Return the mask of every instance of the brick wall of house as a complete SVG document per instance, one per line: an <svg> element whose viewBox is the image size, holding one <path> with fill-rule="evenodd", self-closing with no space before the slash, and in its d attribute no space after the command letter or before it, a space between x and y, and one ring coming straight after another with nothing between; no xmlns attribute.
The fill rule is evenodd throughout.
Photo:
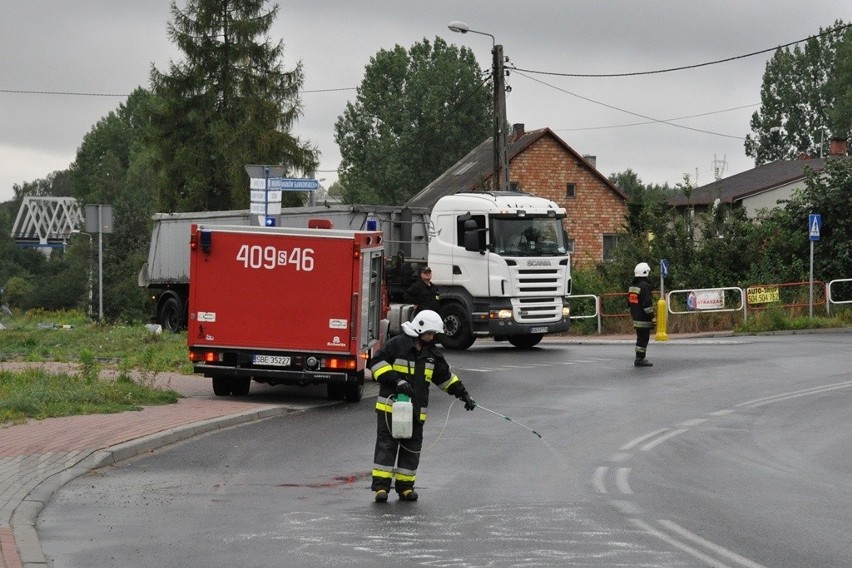
<svg viewBox="0 0 852 568"><path fill-rule="evenodd" d="M517 182L519 190L553 200L568 211L565 225L569 238L574 239L573 265L587 267L603 260L603 234L617 234L623 230L627 208L625 200L594 174L586 163L567 151L562 144L550 136L543 136L510 161L510 177L512 182ZM575 196L572 200L566 197L567 184L575 184Z"/></svg>

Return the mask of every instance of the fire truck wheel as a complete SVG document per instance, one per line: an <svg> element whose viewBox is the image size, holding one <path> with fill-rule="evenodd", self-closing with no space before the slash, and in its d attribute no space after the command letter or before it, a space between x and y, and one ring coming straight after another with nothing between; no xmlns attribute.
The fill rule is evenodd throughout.
<svg viewBox="0 0 852 568"><path fill-rule="evenodd" d="M212 379L214 394L217 396L226 396L230 395L237 396L245 396L249 394L251 383L251 379L247 378L233 378L215 377Z"/></svg>
<svg viewBox="0 0 852 568"><path fill-rule="evenodd" d="M347 385L336 383L327 383L327 397L331 400L344 400L346 395L345 386Z"/></svg>
<svg viewBox="0 0 852 568"><path fill-rule="evenodd" d="M230 380L226 378L218 377L214 377L212 381L214 393L217 396L228 396L231 391L231 387Z"/></svg>
<svg viewBox="0 0 852 568"><path fill-rule="evenodd" d="M239 378L237 379L232 379L231 384L231 394L234 396L244 396L248 395L250 390L251 384L251 378Z"/></svg>
<svg viewBox="0 0 852 568"><path fill-rule="evenodd" d="M364 385L362 380L358 382L346 385L345 399L349 402L357 403L361 400L363 393Z"/></svg>

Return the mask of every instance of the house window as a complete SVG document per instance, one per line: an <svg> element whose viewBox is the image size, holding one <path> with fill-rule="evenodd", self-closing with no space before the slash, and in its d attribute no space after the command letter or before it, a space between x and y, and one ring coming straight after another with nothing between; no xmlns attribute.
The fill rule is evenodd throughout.
<svg viewBox="0 0 852 568"><path fill-rule="evenodd" d="M566 244L568 254L569 253L573 254L574 252L575 243L575 239L567 239Z"/></svg>
<svg viewBox="0 0 852 568"><path fill-rule="evenodd" d="M576 190L576 184L572 183L567 183L566 186L566 198L571 199L575 198Z"/></svg>
<svg viewBox="0 0 852 568"><path fill-rule="evenodd" d="M510 191L516 192L519 191L519 182L515 181L511 181L509 185L510 185Z"/></svg>
<svg viewBox="0 0 852 568"><path fill-rule="evenodd" d="M603 234L603 261L610 261L614 260L614 253L618 245L619 235L613 234Z"/></svg>

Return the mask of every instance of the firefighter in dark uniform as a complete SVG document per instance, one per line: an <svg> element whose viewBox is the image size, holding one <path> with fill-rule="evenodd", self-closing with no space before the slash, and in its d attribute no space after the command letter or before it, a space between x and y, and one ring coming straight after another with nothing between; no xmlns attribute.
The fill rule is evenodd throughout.
<svg viewBox="0 0 852 568"><path fill-rule="evenodd" d="M395 489L401 501L415 501L419 498L414 488L423 437L423 425L427 416L430 383L463 401L467 410L473 410L476 405L460 380L451 370L442 353L434 344L435 335L443 332L443 321L437 313L431 310L423 310L410 322L402 323L404 333L391 338L368 363L374 380L381 384L376 406L377 430L371 488L375 493L375 502L386 502L395 475ZM391 430L392 418L392 405L398 392L410 396L414 411L413 433L410 439L400 440L393 437Z"/></svg>
<svg viewBox="0 0 852 568"><path fill-rule="evenodd" d="M651 287L649 281L650 267L647 263L643 262L636 265L634 269L634 278L628 290L627 298L636 335L635 357L634 365L638 367L649 367L654 365L646 359L646 353L651 331L656 321L654 306L651 293Z"/></svg>
<svg viewBox="0 0 852 568"><path fill-rule="evenodd" d="M431 310L439 313L440 294L437 286L431 283L432 272L431 268L427 266L421 269L419 280L412 284L405 292L403 297L404 301L416 305L414 315L424 310Z"/></svg>

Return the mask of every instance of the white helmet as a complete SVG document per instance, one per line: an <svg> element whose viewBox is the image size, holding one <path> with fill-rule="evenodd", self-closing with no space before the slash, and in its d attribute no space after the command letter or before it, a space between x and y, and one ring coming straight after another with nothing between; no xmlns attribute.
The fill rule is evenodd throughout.
<svg viewBox="0 0 852 568"><path fill-rule="evenodd" d="M643 262L636 265L634 269L634 277L648 277L650 273L650 267L647 263Z"/></svg>
<svg viewBox="0 0 852 568"><path fill-rule="evenodd" d="M424 310L416 314L412 322L404 322L401 326L406 335L413 337L417 337L427 332L440 333L444 333L443 321L439 314L431 310Z"/></svg>

